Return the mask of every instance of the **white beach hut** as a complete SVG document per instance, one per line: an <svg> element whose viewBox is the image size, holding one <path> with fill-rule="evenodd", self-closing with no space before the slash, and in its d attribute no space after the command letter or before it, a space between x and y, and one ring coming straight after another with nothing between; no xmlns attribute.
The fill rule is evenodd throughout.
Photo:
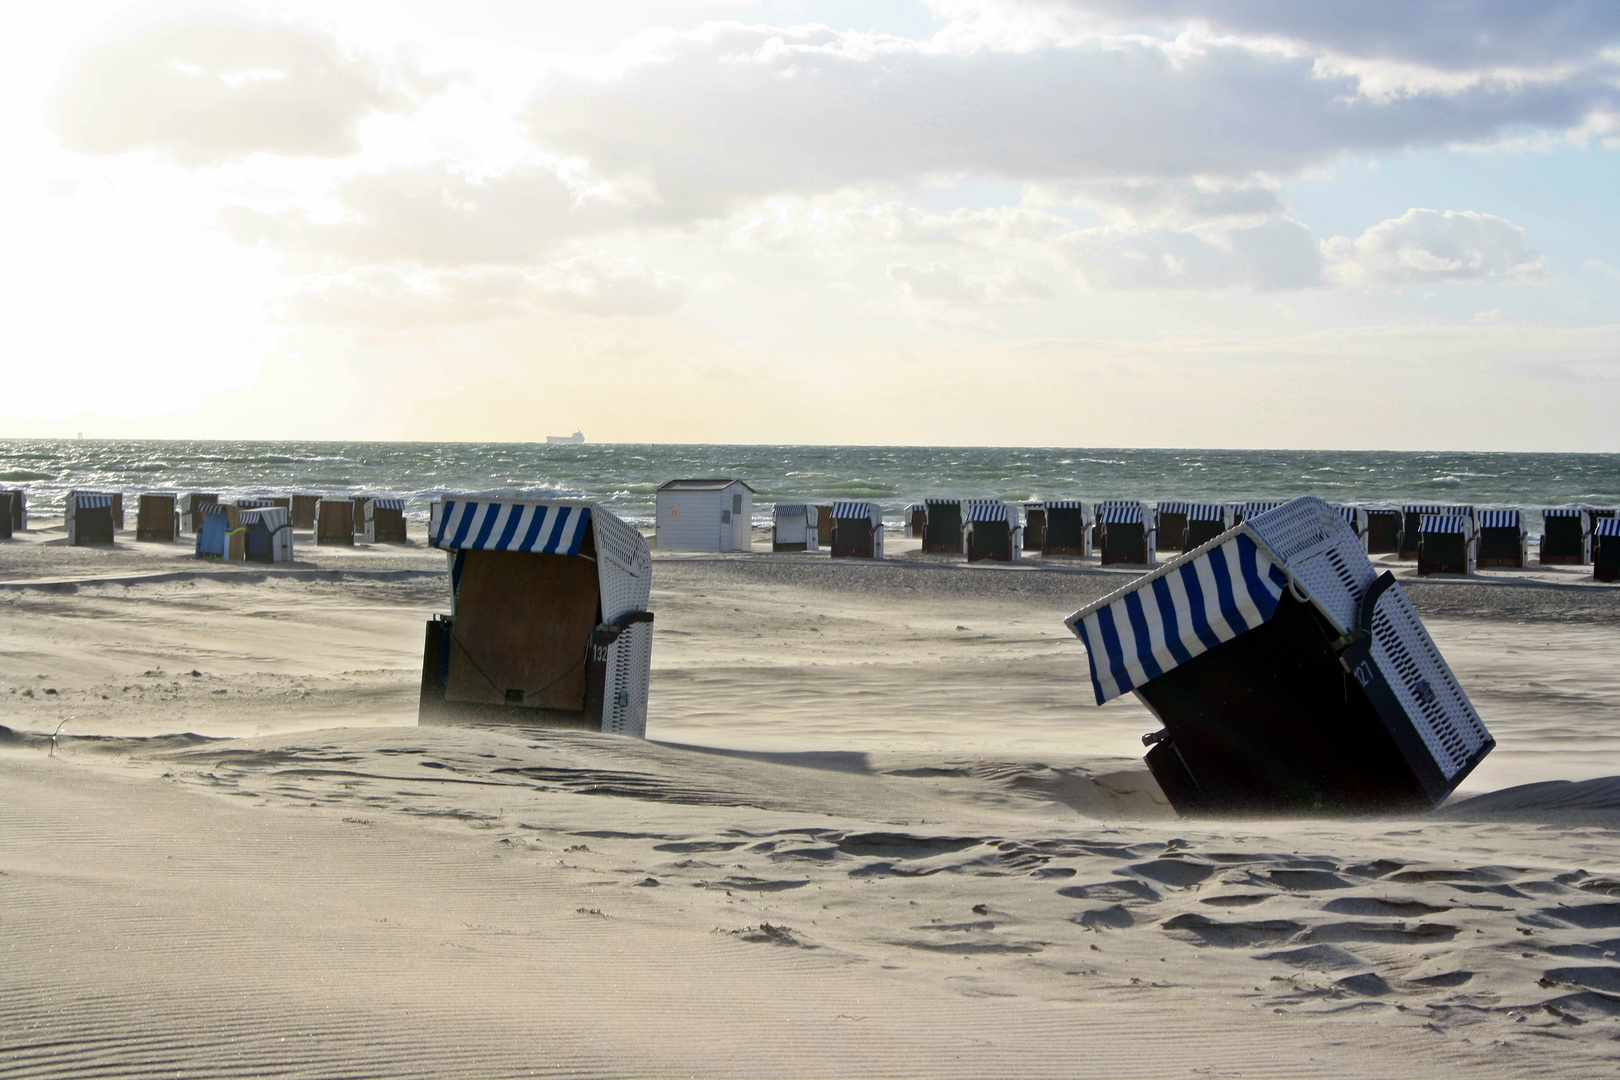
<svg viewBox="0 0 1620 1080"><path fill-rule="evenodd" d="M653 620L648 608L652 571L650 555L640 532L594 502L553 499L510 499L452 495L432 503L428 543L448 553L451 612L428 621L424 650L419 723L494 722L570 727L645 737Z"/></svg>
<svg viewBox="0 0 1620 1080"><path fill-rule="evenodd" d="M780 552L819 551L818 531L815 519L816 507L804 504L787 504L777 503L773 509L772 551Z"/></svg>
<svg viewBox="0 0 1620 1080"><path fill-rule="evenodd" d="M751 550L752 540L753 489L743 481L732 479L686 479L668 481L657 488L656 541L659 552L685 551L698 552L745 552Z"/></svg>

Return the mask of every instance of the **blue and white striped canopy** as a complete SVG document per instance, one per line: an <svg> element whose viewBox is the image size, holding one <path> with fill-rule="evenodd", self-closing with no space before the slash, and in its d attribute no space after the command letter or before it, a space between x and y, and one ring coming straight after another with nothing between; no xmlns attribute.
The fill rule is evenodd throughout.
<svg viewBox="0 0 1620 1080"><path fill-rule="evenodd" d="M454 550L491 550L578 555L590 521L590 507L535 501L516 502L493 499L446 499L432 524L430 544L435 547Z"/></svg>
<svg viewBox="0 0 1620 1080"><path fill-rule="evenodd" d="M213 514L220 515L226 514L228 507L224 504L215 502L213 503L206 503L194 508L205 515Z"/></svg>
<svg viewBox="0 0 1620 1080"><path fill-rule="evenodd" d="M926 511L926 503L912 503L906 508L906 512L909 514L919 511Z"/></svg>
<svg viewBox="0 0 1620 1080"><path fill-rule="evenodd" d="M960 507L965 501L957 499L942 499L925 499L925 507L934 506L956 506Z"/></svg>
<svg viewBox="0 0 1620 1080"><path fill-rule="evenodd" d="M93 509L109 507L114 503L112 495L99 494L79 493L74 496L77 509Z"/></svg>
<svg viewBox="0 0 1620 1080"><path fill-rule="evenodd" d="M1457 505L1449 506L1433 504L1423 505L1406 505L1402 507L1403 513L1411 515L1435 515L1468 518L1471 522L1475 515L1475 507L1468 505Z"/></svg>
<svg viewBox="0 0 1620 1080"><path fill-rule="evenodd" d="M1285 501L1253 501L1244 503L1240 508L1244 521L1283 506Z"/></svg>
<svg viewBox="0 0 1620 1080"><path fill-rule="evenodd" d="M1168 566L1144 583L1136 583L1116 599L1096 607L1071 624L1086 646L1098 705L1138 687L1216 646L1266 622L1274 615L1288 580L1285 571L1248 533L1239 533L1195 559Z"/></svg>
<svg viewBox="0 0 1620 1080"><path fill-rule="evenodd" d="M1547 508L1542 510L1543 517L1581 517L1586 511L1580 508L1560 507L1558 508Z"/></svg>
<svg viewBox="0 0 1620 1080"><path fill-rule="evenodd" d="M777 518L790 517L800 517L807 516L807 506L803 504L783 504L777 503L774 508L774 513Z"/></svg>
<svg viewBox="0 0 1620 1080"><path fill-rule="evenodd" d="M1361 508L1353 505L1340 505L1333 507L1341 518L1353 526L1357 523Z"/></svg>
<svg viewBox="0 0 1620 1080"><path fill-rule="evenodd" d="M853 519L863 519L874 522L881 520L881 509L877 504L869 502L851 502L834 502L833 507L833 517L840 520Z"/></svg>
<svg viewBox="0 0 1620 1080"><path fill-rule="evenodd" d="M1121 504L1105 504L1098 507L1097 520L1098 524L1145 524L1143 507L1138 503L1125 503Z"/></svg>
<svg viewBox="0 0 1620 1080"><path fill-rule="evenodd" d="M238 523L243 527L253 524L262 524L273 531L282 528L290 528L290 514L288 509L272 505L265 507L246 509L239 514Z"/></svg>
<svg viewBox="0 0 1620 1080"><path fill-rule="evenodd" d="M1186 511L1189 521L1225 521L1228 509L1226 506L1218 504L1184 504L1188 507Z"/></svg>
<svg viewBox="0 0 1620 1080"><path fill-rule="evenodd" d="M376 498L371 500L372 504L375 509L380 509L402 511L405 509L404 500L401 498Z"/></svg>
<svg viewBox="0 0 1620 1080"><path fill-rule="evenodd" d="M1518 509L1496 509L1494 510L1481 510L1477 512L1476 522L1480 528L1520 528L1522 520L1521 513Z"/></svg>
<svg viewBox="0 0 1620 1080"><path fill-rule="evenodd" d="M1079 500L1049 500L1044 503L1044 507L1049 510L1058 509L1064 509L1083 510L1087 507L1084 502Z"/></svg>
<svg viewBox="0 0 1620 1080"><path fill-rule="evenodd" d="M1426 534L1446 535L1451 534L1467 534L1471 531L1469 519L1454 515L1422 514L1420 524L1420 532Z"/></svg>
<svg viewBox="0 0 1620 1080"><path fill-rule="evenodd" d="M968 507L967 520L971 522L1007 522L1010 526L1013 522L1013 515L1012 508L1002 504L980 504Z"/></svg>
<svg viewBox="0 0 1620 1080"><path fill-rule="evenodd" d="M266 498L245 498L237 500L235 505L239 508L260 508L274 506L274 502L270 499Z"/></svg>
<svg viewBox="0 0 1620 1080"><path fill-rule="evenodd" d="M1193 504L1186 502L1166 502L1158 504L1158 512L1161 514L1181 514L1188 515Z"/></svg>
<svg viewBox="0 0 1620 1080"><path fill-rule="evenodd" d="M1620 518L1603 518L1598 520L1593 535L1603 537L1620 537Z"/></svg>

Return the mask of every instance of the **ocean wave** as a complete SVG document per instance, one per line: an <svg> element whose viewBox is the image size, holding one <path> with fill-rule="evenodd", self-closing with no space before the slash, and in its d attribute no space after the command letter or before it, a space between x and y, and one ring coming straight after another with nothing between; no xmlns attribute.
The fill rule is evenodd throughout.
<svg viewBox="0 0 1620 1080"><path fill-rule="evenodd" d="M23 469L0 472L0 481L13 482L21 482L47 480L54 480L56 475Z"/></svg>

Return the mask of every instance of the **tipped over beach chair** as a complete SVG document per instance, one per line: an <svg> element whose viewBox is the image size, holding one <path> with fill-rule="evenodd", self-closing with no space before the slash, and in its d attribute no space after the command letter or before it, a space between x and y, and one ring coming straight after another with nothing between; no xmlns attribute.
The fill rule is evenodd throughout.
<svg viewBox="0 0 1620 1080"><path fill-rule="evenodd" d="M334 499L322 499L318 505L315 542L319 546L354 546L354 503L352 499L338 498Z"/></svg>
<svg viewBox="0 0 1620 1080"><path fill-rule="evenodd" d="M1306 497L1249 519L1200 552L1186 554L1070 616L1066 623L1086 646L1097 705L1133 691L1164 727L1145 737L1147 765L1174 808L1182 814L1399 812L1430 809L1445 799L1494 746L1491 738L1394 576L1377 572L1344 519L1321 500Z"/></svg>
<svg viewBox="0 0 1620 1080"><path fill-rule="evenodd" d="M172 493L145 493L138 496L137 511L136 538L137 542L172 542L177 538L179 515L177 509L177 496Z"/></svg>
<svg viewBox="0 0 1620 1080"><path fill-rule="evenodd" d="M1399 554L1404 517L1400 510L1391 507L1373 507L1367 509L1366 548L1369 554Z"/></svg>
<svg viewBox="0 0 1620 1080"><path fill-rule="evenodd" d="M1620 582L1620 518L1609 517L1596 520L1593 532L1593 579L1602 582Z"/></svg>
<svg viewBox="0 0 1620 1080"><path fill-rule="evenodd" d="M10 530L18 532L27 530L27 492L23 489L6 489L5 493L10 496L10 508L8 517Z"/></svg>
<svg viewBox="0 0 1620 1080"><path fill-rule="evenodd" d="M831 558L884 558L884 531L881 506L872 502L844 501L833 504L834 537L830 547Z"/></svg>
<svg viewBox="0 0 1620 1080"><path fill-rule="evenodd" d="M1476 515L1476 567L1481 568L1522 568L1528 566L1528 533L1523 513L1516 509L1480 509Z"/></svg>
<svg viewBox="0 0 1620 1080"><path fill-rule="evenodd" d="M293 531L288 507L269 506L256 508L230 508L227 519L228 527L224 549L225 561L246 561L272 563L294 561Z"/></svg>
<svg viewBox="0 0 1620 1080"><path fill-rule="evenodd" d="M818 536L819 532L814 517L816 509L805 504L777 504L773 507L772 552L819 551Z"/></svg>
<svg viewBox="0 0 1620 1080"><path fill-rule="evenodd" d="M1585 509L1571 507L1543 508L1543 527L1539 547L1539 560L1542 565L1582 565L1591 562L1591 516Z"/></svg>
<svg viewBox="0 0 1620 1080"><path fill-rule="evenodd" d="M949 554L960 554L963 550L963 504L962 500L928 499L924 501L926 506L926 526L921 549L924 553Z"/></svg>
<svg viewBox="0 0 1620 1080"><path fill-rule="evenodd" d="M1186 502L1167 502L1158 504L1156 515L1157 551L1183 551L1187 546L1187 532L1189 525L1189 514L1193 504Z"/></svg>
<svg viewBox="0 0 1620 1080"><path fill-rule="evenodd" d="M295 529L314 530L321 497L317 494L300 493L290 496L290 511L292 524Z"/></svg>
<svg viewBox="0 0 1620 1080"><path fill-rule="evenodd" d="M432 503L428 543L448 553L452 612L427 622L419 716L419 723L495 722L580 728L645 737L653 616L647 610L653 565L641 533L594 502L450 496Z"/></svg>
<svg viewBox="0 0 1620 1080"><path fill-rule="evenodd" d="M1044 503L1045 525L1040 549L1043 556L1089 557L1092 553L1093 529L1094 523L1092 509L1081 500L1049 500Z"/></svg>
<svg viewBox="0 0 1620 1080"><path fill-rule="evenodd" d="M408 543L408 538L404 499L391 497L366 498L362 504L364 519L361 532L364 543Z"/></svg>
<svg viewBox="0 0 1620 1080"><path fill-rule="evenodd" d="M1101 537L1101 565L1129 565L1151 567L1157 564L1157 548L1154 524L1154 509L1146 502L1111 500L1098 504L1096 518Z"/></svg>
<svg viewBox="0 0 1620 1080"><path fill-rule="evenodd" d="M184 492L179 495L177 502L177 509L179 516L179 528L184 532L196 533L200 530L205 507L218 504L219 499L217 493Z"/></svg>
<svg viewBox="0 0 1620 1080"><path fill-rule="evenodd" d="M1022 508L1024 521L1022 551L1040 551L1044 543L1046 505L1044 501L1025 502Z"/></svg>
<svg viewBox="0 0 1620 1080"><path fill-rule="evenodd" d="M64 521L70 546L109 545L114 543L117 526L114 512L116 503L121 501L121 495L114 493L82 491L75 490L69 492L65 502Z"/></svg>
<svg viewBox="0 0 1620 1080"><path fill-rule="evenodd" d="M1186 504L1187 523L1183 543L1183 551L1190 551L1214 539L1233 526L1234 511L1232 507L1222 504Z"/></svg>
<svg viewBox="0 0 1620 1080"><path fill-rule="evenodd" d="M1022 528L1017 507L1001 503L978 503L967 507L964 543L967 562L974 562L988 560L1007 562L1022 559Z"/></svg>

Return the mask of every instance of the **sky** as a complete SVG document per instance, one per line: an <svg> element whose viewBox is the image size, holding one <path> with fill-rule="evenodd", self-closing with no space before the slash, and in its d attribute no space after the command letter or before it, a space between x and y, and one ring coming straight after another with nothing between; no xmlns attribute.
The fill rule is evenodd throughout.
<svg viewBox="0 0 1620 1080"><path fill-rule="evenodd" d="M6 255L0 274L0 437L290 438L529 441L582 429L590 441L1620 451L1620 5L1608 0L1339 0L777 0L537 0L76 3L10 10L0 63Z"/></svg>

